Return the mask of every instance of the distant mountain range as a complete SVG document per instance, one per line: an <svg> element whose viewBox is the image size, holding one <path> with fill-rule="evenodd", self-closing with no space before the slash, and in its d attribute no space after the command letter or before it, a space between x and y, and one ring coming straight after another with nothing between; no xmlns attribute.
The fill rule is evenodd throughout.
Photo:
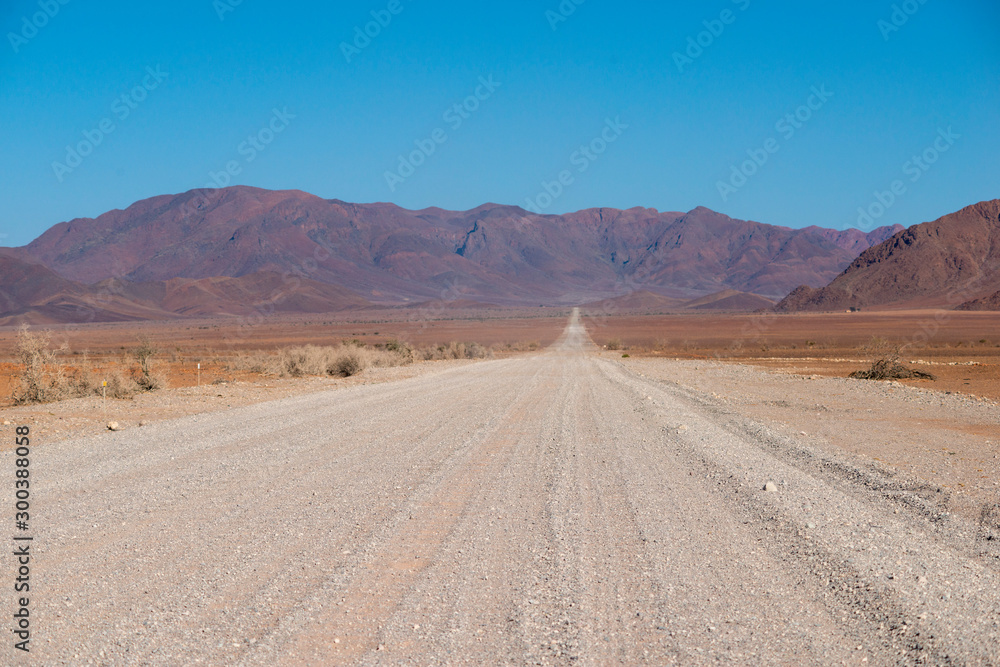
<svg viewBox="0 0 1000 667"><path fill-rule="evenodd" d="M972 310L1000 310L1000 199L972 205L934 221L913 226L866 250L827 286L817 289L804 285L796 289L777 305L778 311L837 310L853 308L938 308Z"/></svg>
<svg viewBox="0 0 1000 667"><path fill-rule="evenodd" d="M868 233L817 228L794 229L734 219L701 207L685 213L639 208L624 210L602 208L561 215L535 215L517 207L488 204L469 211L449 211L437 208L411 211L389 204L357 204L327 200L299 191L270 191L245 186L153 197L91 219L83 218L57 224L27 246L0 250L0 323L151 319L277 312L319 313L378 306L406 306L430 301L490 304L503 306L578 305L645 292L688 307L745 310L765 307L801 284L816 289L828 283L871 247L898 236L902 226L880 228ZM705 303L690 305L697 299L712 295Z"/></svg>

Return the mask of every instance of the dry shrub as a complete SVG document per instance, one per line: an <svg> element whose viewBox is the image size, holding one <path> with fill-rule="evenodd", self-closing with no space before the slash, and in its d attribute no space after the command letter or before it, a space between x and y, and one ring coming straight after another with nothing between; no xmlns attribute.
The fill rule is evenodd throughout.
<svg viewBox="0 0 1000 667"><path fill-rule="evenodd" d="M99 384L92 389L94 393L100 395L106 390L106 395L111 398L128 398L140 391L133 378L130 374L126 374L121 368L113 368L105 373L104 380L108 381L106 388Z"/></svg>
<svg viewBox="0 0 1000 667"><path fill-rule="evenodd" d="M41 403L59 400L66 397L68 386L66 372L57 361L55 352L50 349L50 334L46 331L34 335L25 324L18 332L15 345L15 354L17 361L23 368L17 378L18 382L12 393L12 401L16 404Z"/></svg>
<svg viewBox="0 0 1000 667"><path fill-rule="evenodd" d="M238 371L252 373L262 375L280 375L277 355L261 351L256 351L252 352L240 352L235 356L225 361L224 366L231 371Z"/></svg>
<svg viewBox="0 0 1000 667"><path fill-rule="evenodd" d="M154 371L153 358L159 351L147 337L139 337L137 345L129 350L129 355L136 364L132 369L132 379L139 391L151 391L166 387L166 377L162 374Z"/></svg>
<svg viewBox="0 0 1000 667"><path fill-rule="evenodd" d="M493 351L475 342L467 343L460 343L452 342L446 345L442 344L421 350L420 355L422 359L427 360L462 359L481 359L493 357Z"/></svg>
<svg viewBox="0 0 1000 667"><path fill-rule="evenodd" d="M537 341L516 341L514 342L507 342L503 344L494 346L497 351L504 352L513 352L534 351L540 348L541 344Z"/></svg>
<svg viewBox="0 0 1000 667"><path fill-rule="evenodd" d="M413 361L413 350L406 345L396 342L390 342L385 349L359 346L352 340L337 347L309 345L283 348L274 353L262 352L242 352L227 361L225 365L228 370L247 372L278 377L333 376L348 377L373 367L394 367L408 364Z"/></svg>
<svg viewBox="0 0 1000 667"><path fill-rule="evenodd" d="M82 358L77 367L67 372L67 378L68 394L76 396L86 396L94 393L101 394L101 382L97 377L90 363L88 356L84 353Z"/></svg>
<svg viewBox="0 0 1000 667"><path fill-rule="evenodd" d="M606 344L606 349L612 351L616 351L624 349L624 344L621 338L615 338L609 339Z"/></svg>
<svg viewBox="0 0 1000 667"><path fill-rule="evenodd" d="M409 347L401 344L396 344L390 349L359 347L348 345L335 352L333 363L327 367L327 374L345 377L352 376L368 368L383 368L403 366L413 362L413 352Z"/></svg>
<svg viewBox="0 0 1000 667"><path fill-rule="evenodd" d="M362 350L361 348L342 350L331 363L327 368L327 374L345 377L349 377L363 371L366 367L365 359L363 359Z"/></svg>
<svg viewBox="0 0 1000 667"><path fill-rule="evenodd" d="M848 376L856 379L879 380L910 379L937 379L932 374L907 368L901 362L901 350L900 345L882 338L875 337L861 349L870 362L870 366L867 370L855 371Z"/></svg>
<svg viewBox="0 0 1000 667"><path fill-rule="evenodd" d="M15 349L16 357L22 368L11 399L15 404L42 403L105 394L113 398L128 398L140 391L148 391L163 386L163 381L152 369L149 355L130 374L115 366L102 373L96 373L85 353L75 368L67 368L58 363L57 352L66 352L66 346L56 351L50 349L50 335L46 332L34 334L24 326L18 333ZM143 380L142 385L137 382L137 377ZM106 379L107 387L102 384Z"/></svg>
<svg viewBox="0 0 1000 667"><path fill-rule="evenodd" d="M324 375L335 360L335 348L309 345L279 349L278 354L278 361L279 375L283 377L301 377L309 375Z"/></svg>
<svg viewBox="0 0 1000 667"><path fill-rule="evenodd" d="M408 363L412 362L414 358L414 349L408 344L395 339L391 339L385 343L384 348L386 352L391 353L396 357Z"/></svg>
<svg viewBox="0 0 1000 667"><path fill-rule="evenodd" d="M414 360L414 353L411 347L405 345L396 347L392 349L368 349L364 350L366 357L368 366L373 367L396 367L411 364Z"/></svg>

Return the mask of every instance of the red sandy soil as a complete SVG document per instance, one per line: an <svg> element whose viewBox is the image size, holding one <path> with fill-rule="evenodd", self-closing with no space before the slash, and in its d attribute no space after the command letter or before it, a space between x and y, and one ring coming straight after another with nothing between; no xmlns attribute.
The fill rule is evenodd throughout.
<svg viewBox="0 0 1000 667"><path fill-rule="evenodd" d="M908 344L903 353L904 362L925 361L912 367L938 375L937 381L905 381L919 386L1000 399L1000 312L919 311L853 313L743 314L690 313L648 316L584 317L589 333L599 346L618 338L631 355L725 359L804 374L843 376L866 366L860 348L874 336ZM114 323L50 328L54 348L65 343L70 351L62 357L69 366L85 352L94 364L117 363L123 352L141 336L148 336L161 351L158 361L174 387L197 385L197 362L202 364L201 382L254 380L253 376L226 371L224 359L240 350L272 349L303 344L330 345L354 338L371 345L398 338L420 348L455 341L523 350L552 343L562 331L568 310L528 309L519 311L486 311L466 313L441 312L404 313L411 321L400 321L401 311L368 312L363 319L335 320L328 316L272 317L255 326L241 326L233 319L189 320L160 323ZM0 329L0 397L6 399L12 388L14 328Z"/></svg>
<svg viewBox="0 0 1000 667"><path fill-rule="evenodd" d="M875 336L903 344L902 358L910 367L937 375L936 381L912 380L903 383L944 391L965 393L1000 401L1000 312L964 312L933 310L886 312L719 315L703 314L683 314L663 316L585 317L585 323L598 346L620 341L626 354L686 358L718 358L808 375L844 377L867 366L860 348Z"/></svg>
<svg viewBox="0 0 1000 667"><path fill-rule="evenodd" d="M51 348L68 347L60 356L63 364L72 369L86 356L95 369L121 364L122 355L142 337L147 337L160 351L154 360L157 370L165 372L170 387L194 387L200 382L197 364L201 364L200 383L207 384L218 381L256 381L260 376L226 370L226 359L239 351L268 350L301 345L335 345L348 340L358 340L371 346L396 339L421 348L456 342L475 342L494 349L497 354L545 347L554 342L565 326L569 310L541 309L539 316L527 317L528 311L511 311L507 318L488 311L459 315L465 319L450 319L451 313L428 311L401 311L409 320L400 322L400 311L370 312L364 315L365 319L335 320L330 316L290 316L269 318L254 326L241 325L236 318L159 322L65 325L31 329L51 333ZM0 405L7 403L14 386L17 368L12 362L17 327L0 328Z"/></svg>

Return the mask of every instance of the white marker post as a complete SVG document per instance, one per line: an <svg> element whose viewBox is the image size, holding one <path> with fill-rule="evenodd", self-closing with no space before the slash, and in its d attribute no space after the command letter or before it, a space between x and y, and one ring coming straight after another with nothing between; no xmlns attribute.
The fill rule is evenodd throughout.
<svg viewBox="0 0 1000 667"><path fill-rule="evenodd" d="M201 362L197 363L197 385L199 389L200 387L200 363Z"/></svg>
<svg viewBox="0 0 1000 667"><path fill-rule="evenodd" d="M102 404L102 408L106 417L106 394L107 380L104 380L102 384L102 398L103 396Z"/></svg>

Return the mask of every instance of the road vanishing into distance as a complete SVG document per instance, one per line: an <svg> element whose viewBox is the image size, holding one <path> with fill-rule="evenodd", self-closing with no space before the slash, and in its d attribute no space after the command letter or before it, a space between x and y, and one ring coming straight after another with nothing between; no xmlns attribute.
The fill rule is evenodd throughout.
<svg viewBox="0 0 1000 667"><path fill-rule="evenodd" d="M32 452L34 542L31 663L84 665L603 664L1000 664L1000 562L989 543L933 510L933 490L895 486L867 469L837 463L676 383L650 380L599 354L575 314L558 343L542 353L431 370L403 381L357 386L40 446ZM14 577L9 556L3 572Z"/></svg>

